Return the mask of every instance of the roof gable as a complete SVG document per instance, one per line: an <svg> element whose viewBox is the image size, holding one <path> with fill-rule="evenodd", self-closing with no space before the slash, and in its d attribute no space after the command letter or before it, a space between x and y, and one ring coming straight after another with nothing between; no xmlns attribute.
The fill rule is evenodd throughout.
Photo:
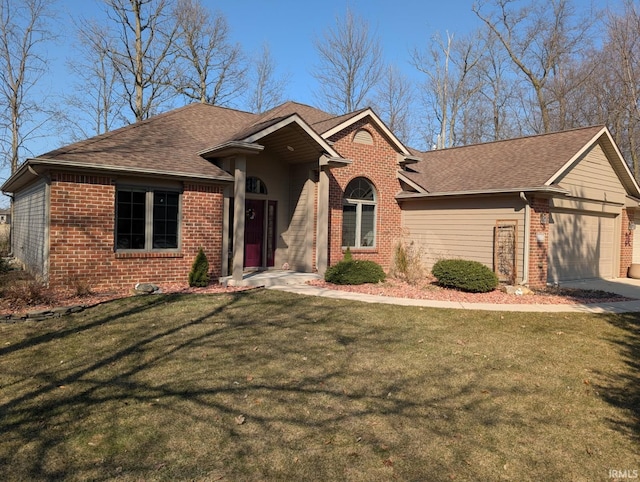
<svg viewBox="0 0 640 482"><path fill-rule="evenodd" d="M412 154L408 148L404 146L402 142L394 135L384 123L375 113L370 107L363 110L342 116L339 118L335 118L331 124L325 123L326 130L321 135L327 139L353 124L367 117L369 117L382 134L382 135L388 139L393 147L400 153L406 156L411 156Z"/></svg>

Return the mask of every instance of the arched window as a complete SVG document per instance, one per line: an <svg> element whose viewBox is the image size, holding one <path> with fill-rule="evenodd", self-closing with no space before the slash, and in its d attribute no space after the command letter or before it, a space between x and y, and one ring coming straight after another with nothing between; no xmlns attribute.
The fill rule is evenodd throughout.
<svg viewBox="0 0 640 482"><path fill-rule="evenodd" d="M362 177L359 177L352 180L346 187L343 203L342 246L358 248L363 247L374 247L376 235L375 229L376 223L376 206L377 202L375 188L368 180Z"/></svg>
<svg viewBox="0 0 640 482"><path fill-rule="evenodd" d="M267 189L265 184L260 178L252 176L248 176L246 180L246 193L258 194L262 194L267 195Z"/></svg>

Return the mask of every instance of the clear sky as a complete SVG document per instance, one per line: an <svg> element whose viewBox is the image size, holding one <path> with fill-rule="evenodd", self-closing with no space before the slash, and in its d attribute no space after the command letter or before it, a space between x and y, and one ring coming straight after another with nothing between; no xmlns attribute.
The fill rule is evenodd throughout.
<svg viewBox="0 0 640 482"><path fill-rule="evenodd" d="M220 11L227 19L233 40L239 42L247 54L259 51L263 43L267 42L280 74L291 76L285 98L312 105L317 103L312 93L316 86L310 72L317 58L313 41L322 36L325 30L334 26L338 17L343 17L348 7L356 14L366 19L379 38L383 47L386 61L396 64L402 72L413 78L420 79L420 74L409 64L410 52L415 48L424 48L431 37L439 32L444 35L447 31L456 35L463 35L480 26L480 21L471 10L473 0L351 0L222 0L218 1L202 0L203 4L214 11ZM75 85L64 65L74 54L71 45L75 38L76 22L73 17L100 18L104 9L101 0L58 0L59 25L60 42L48 52L52 73L41 86L53 97L60 96ZM48 136L32 142L27 146L35 156L59 146L63 141L52 133ZM8 170L0 171L0 184L8 177ZM576 0L576 5L588 5L588 0ZM603 7L606 2L600 1L598 6ZM617 3L621 0L610 0Z"/></svg>
<svg viewBox="0 0 640 482"><path fill-rule="evenodd" d="M309 75L316 58L313 42L315 38L320 38L325 30L335 25L337 17L344 17L347 7L368 21L371 28L381 40L387 61L395 63L409 74L413 74L408 63L409 51L426 43L437 31L463 33L480 24L471 8L473 0L325 0L321 1L307 0L201 0L204 5L214 11L220 11L227 19L233 39L241 44L247 53L259 51L264 42L268 44L279 71L290 75L288 98L313 105L314 100L311 94L315 80ZM100 16L102 8L101 0L59 0L62 6L63 31L72 34L75 28L70 16L80 14L85 17ZM57 53L56 63L64 69L62 55L69 54L64 41ZM65 33L63 40L69 39L69 35Z"/></svg>

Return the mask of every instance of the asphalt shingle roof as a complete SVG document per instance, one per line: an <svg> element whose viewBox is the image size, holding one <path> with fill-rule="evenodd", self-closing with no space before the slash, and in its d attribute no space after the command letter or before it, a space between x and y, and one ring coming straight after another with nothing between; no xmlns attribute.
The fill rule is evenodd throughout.
<svg viewBox="0 0 640 482"><path fill-rule="evenodd" d="M192 104L157 116L148 120L127 126L117 130L54 150L39 157L54 160L77 162L91 166L112 167L130 169L150 169L171 173L188 173L193 175L214 176L229 176L223 170L196 154L207 146L214 145L227 139L254 119L254 114L203 104Z"/></svg>
<svg viewBox="0 0 640 482"><path fill-rule="evenodd" d="M541 187L590 141L602 129L603 125L584 128L560 132L446 149L414 153L423 160L410 166L412 172L402 173L431 193L446 192L460 192Z"/></svg>
<svg viewBox="0 0 640 482"><path fill-rule="evenodd" d="M296 113L319 134L342 122L352 114L337 117L316 108L295 102L287 102L260 115L206 104L192 104L153 117L147 120L118 129L105 134L59 148L37 157L45 159L78 163L91 167L110 167L129 170L148 169L169 173L213 177L228 177L227 173L196 153L232 140L241 140Z"/></svg>

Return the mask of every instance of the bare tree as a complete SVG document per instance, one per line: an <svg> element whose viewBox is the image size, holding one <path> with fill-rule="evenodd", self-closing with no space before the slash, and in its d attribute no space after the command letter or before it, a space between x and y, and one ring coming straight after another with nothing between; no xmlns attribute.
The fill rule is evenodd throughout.
<svg viewBox="0 0 640 482"><path fill-rule="evenodd" d="M127 103L136 121L144 120L156 112L163 102L169 101L173 91L170 87L174 56L176 28L170 9L172 0L104 0L107 7L107 15L112 24L111 39L108 43L109 48L107 55L114 68Z"/></svg>
<svg viewBox="0 0 640 482"><path fill-rule="evenodd" d="M251 89L249 93L248 107L251 112L261 113L283 102L285 89L289 81L289 76L276 76L276 64L270 52L268 44L264 44L260 53L252 64L253 65L249 73Z"/></svg>
<svg viewBox="0 0 640 482"><path fill-rule="evenodd" d="M3 108L0 114L1 127L9 134L2 137L2 148L6 155L5 160L10 167L11 174L16 171L19 163L20 153L28 139L33 137L43 122L36 119L37 114L42 113L45 107L35 98L34 88L47 70L47 60L40 48L54 39L49 23L53 19L52 0L0 0L0 92Z"/></svg>
<svg viewBox="0 0 640 482"><path fill-rule="evenodd" d="M498 46L497 39L492 31L488 30L482 33L484 38L481 43L483 52L482 58L474 72L479 86L478 95L468 110L466 117L466 130L474 132L470 136L466 136L467 140L475 143L498 140L522 134L515 126L518 117L517 100L519 96L517 84L510 73L510 61L502 49Z"/></svg>
<svg viewBox="0 0 640 482"><path fill-rule="evenodd" d="M532 1L529 5L518 9L511 8L512 0L494 0L495 11L487 14L482 12L483 5L474 5L473 10L497 38L509 56L517 71L523 75L533 90L541 125L533 128L537 131L548 132L555 128L563 128L561 122L552 122L551 112L554 105L561 112L567 107L562 105L567 93L566 89L575 87L563 81L564 69L571 59L581 53L588 43L590 30L593 23L587 15L579 19L570 0L551 0L547 2ZM551 88L551 83L555 83L555 93ZM560 86L564 87L562 92L558 92Z"/></svg>
<svg viewBox="0 0 640 482"><path fill-rule="evenodd" d="M329 29L321 39L316 39L314 43L319 57L319 62L311 73L319 83L319 90L315 93L322 106L327 110L336 114L344 114L361 108L368 96L379 82L384 67L383 62L382 49L376 36L370 32L368 24L364 19L356 16L348 9L343 20L337 19L335 28Z"/></svg>
<svg viewBox="0 0 640 482"><path fill-rule="evenodd" d="M179 0L175 13L177 24L177 58L179 62L179 76L175 87L180 94L191 100L218 105L228 105L245 91L246 68L241 48L238 44L232 44L229 39L229 28L225 17L219 13L212 15L198 0Z"/></svg>
<svg viewBox="0 0 640 482"><path fill-rule="evenodd" d="M125 106L125 100L118 88L118 76L108 54L114 50L111 44L112 39L103 35L103 27L95 21L83 19L78 29L78 42L76 48L76 54L73 61L68 61L68 68L76 80L74 93L66 97L66 103L71 109L68 115L64 115L64 123L70 127L72 140L78 140L107 132L119 125L126 123L126 119L122 115L122 110Z"/></svg>
<svg viewBox="0 0 640 482"><path fill-rule="evenodd" d="M640 31L640 8L634 1L628 0L624 3L624 11L619 15L610 13L606 20L607 41L602 50L610 54L609 61L614 60L615 64L611 65L619 101L616 110L618 116L614 133L624 153L630 161L636 179L640 178L640 154L637 150L640 146L640 39L638 35Z"/></svg>
<svg viewBox="0 0 640 482"><path fill-rule="evenodd" d="M411 127L411 110L414 91L413 86L408 78L401 73L397 67L393 65L389 65L385 70L383 74L373 102L374 106L383 120L394 134L403 142L406 143L410 141L412 133Z"/></svg>
<svg viewBox="0 0 640 482"><path fill-rule="evenodd" d="M434 37L429 48L425 51L414 50L412 60L413 64L418 70L426 75L427 79L422 88L423 101L427 109L431 110L436 119L438 130L434 145L439 149L453 146L458 144L456 124L464 110L479 88L471 74L478 64L481 57L481 51L476 39L471 37L454 42L454 35L447 33L447 38L443 39L438 34Z"/></svg>

